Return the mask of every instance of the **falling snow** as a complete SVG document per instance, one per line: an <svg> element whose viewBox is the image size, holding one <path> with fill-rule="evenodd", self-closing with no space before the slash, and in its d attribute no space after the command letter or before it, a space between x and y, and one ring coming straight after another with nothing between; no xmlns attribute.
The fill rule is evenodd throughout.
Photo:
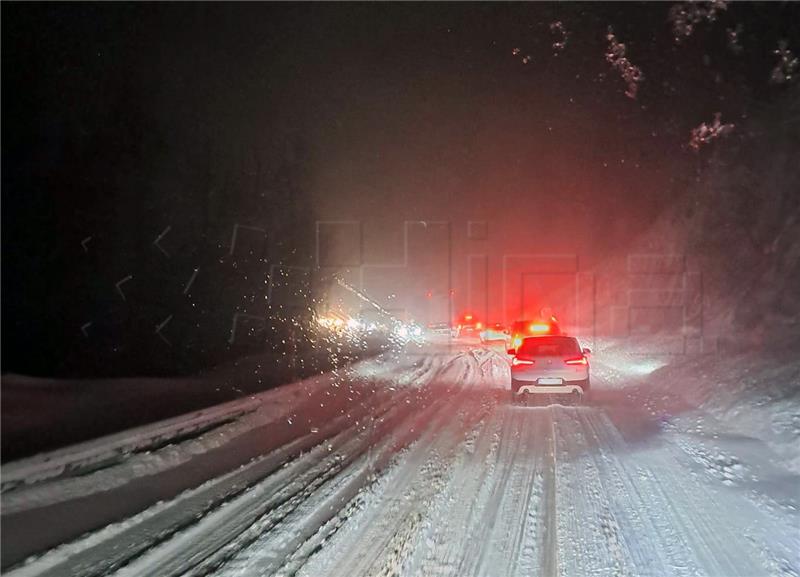
<svg viewBox="0 0 800 577"><path fill-rule="evenodd" d="M734 128L734 124L730 123L726 124L721 122L721 113L718 112L714 114L714 119L712 123L708 124L704 122L697 127L692 129L691 134L691 139L689 145L693 150L698 150L703 146L720 137L729 134Z"/></svg>
<svg viewBox="0 0 800 577"><path fill-rule="evenodd" d="M798 69L799 64L798 59L789 49L788 44L785 40L781 40L776 50L773 53L779 57L779 61L773 69L770 78L771 82L777 84L784 84L792 81Z"/></svg>
<svg viewBox="0 0 800 577"><path fill-rule="evenodd" d="M709 2L702 3L698 2L688 2L676 4L672 6L669 12L669 20L672 24L672 28L675 40L678 43L692 35L695 30L697 25L705 21L711 23L715 22L719 13L726 10L728 2L725 0L713 0Z"/></svg>
<svg viewBox="0 0 800 577"><path fill-rule="evenodd" d="M626 47L624 43L619 42L612 28L609 25L607 36L606 35L609 45L606 55L606 59L614 69L618 71L625 82L627 86L625 95L632 99L636 98L638 91L639 85L644 78L640 68L632 64L626 56Z"/></svg>
<svg viewBox="0 0 800 577"><path fill-rule="evenodd" d="M511 55L520 57L523 64L530 64L533 60L532 56L528 54L522 54L521 48L514 48Z"/></svg>
<svg viewBox="0 0 800 577"><path fill-rule="evenodd" d="M734 28L727 28L726 30L727 46L730 51L735 54L740 54L743 50L741 43L741 36L744 29L741 24L737 24Z"/></svg>
<svg viewBox="0 0 800 577"><path fill-rule="evenodd" d="M561 21L556 21L550 24L549 28L554 37L552 47L556 56L562 52L566 46L569 36L569 34Z"/></svg>

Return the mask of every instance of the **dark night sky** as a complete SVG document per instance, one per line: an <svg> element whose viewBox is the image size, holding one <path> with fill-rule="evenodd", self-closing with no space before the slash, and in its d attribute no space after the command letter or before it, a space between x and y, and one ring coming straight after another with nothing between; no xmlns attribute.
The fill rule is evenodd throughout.
<svg viewBox="0 0 800 577"><path fill-rule="evenodd" d="M300 142L307 155L300 206L315 218L364 219L368 260L381 261L397 258L399 223L404 219L489 220L508 232L541 214L542 249L590 252L598 259L642 231L683 191L703 157L687 149L690 129L721 111L724 121L737 122L755 108L767 105L779 89L768 83L778 39L787 39L796 53L800 48L800 4L731 4L715 23L702 23L681 45L674 43L668 20L669 4L293 4L2 4L3 370L29 369L39 359L30 349L51 349L43 362L56 367L81 321L107 297L77 297L84 290L94 295L143 262L136 249L170 224L181 248L201 234L209 246L221 243L224 234L207 228L208 218L194 208L193 194L235 167L247 173L254 157L283 158L289 142ZM630 59L646 76L636 101L624 96L625 85L604 59L608 25L627 46ZM242 193L220 209L220 231L251 210L254 201ZM81 239L91 235L110 248L89 264L79 263ZM561 20L570 34L564 52L554 56L550 23ZM743 24L741 55L727 50L725 30ZM520 240L514 233L497 237L504 250ZM533 58L528 65L512 54L514 47ZM260 209L280 219L280 203Z"/></svg>

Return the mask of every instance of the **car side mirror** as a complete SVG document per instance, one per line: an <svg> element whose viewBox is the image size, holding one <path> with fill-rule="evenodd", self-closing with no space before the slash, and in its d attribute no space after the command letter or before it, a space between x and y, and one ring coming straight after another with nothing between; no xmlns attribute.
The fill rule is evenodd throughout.
<svg viewBox="0 0 800 577"><path fill-rule="evenodd" d="M591 353L591 349L587 348L583 348L582 351L584 355L590 355Z"/></svg>
<svg viewBox="0 0 800 577"><path fill-rule="evenodd" d="M515 355L515 349L511 348L509 349L507 349L507 354L510 355Z"/></svg>

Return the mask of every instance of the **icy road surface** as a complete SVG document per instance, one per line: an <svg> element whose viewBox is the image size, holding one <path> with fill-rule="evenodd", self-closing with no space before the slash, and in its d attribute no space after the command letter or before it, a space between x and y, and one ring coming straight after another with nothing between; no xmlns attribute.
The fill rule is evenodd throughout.
<svg viewBox="0 0 800 577"><path fill-rule="evenodd" d="M258 408L213 430L177 437L172 444L127 453L109 466L73 477L60 470L3 491L3 515L4 557L40 541L40 547L65 544L16 564L8 575L142 576L197 575L244 576L552 576L800 576L800 535L797 476L782 466L757 439L737 440L675 426L638 387L629 387L598 361L593 379L597 397L590 406L514 407L507 402L508 359L488 349L424 354L387 363L362 363L347 373L264 393ZM110 509L123 513L119 500L145 492L153 503L130 507L138 512L105 527ZM18 470L42 472L43 462L33 462ZM102 452L102 442L80 453ZM136 438L148 448L147 436L138 431Z"/></svg>

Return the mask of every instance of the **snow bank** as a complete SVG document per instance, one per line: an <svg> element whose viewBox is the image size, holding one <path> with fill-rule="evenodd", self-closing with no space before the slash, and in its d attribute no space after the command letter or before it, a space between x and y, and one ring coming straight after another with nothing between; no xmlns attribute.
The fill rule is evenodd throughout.
<svg viewBox="0 0 800 577"><path fill-rule="evenodd" d="M715 432L763 441L780 459L779 465L800 474L800 358L790 351L767 354L759 350L734 354L660 355L635 354L622 340L599 343L593 373L601 381L598 385L612 391L624 391L642 400L654 414L666 422L680 419L687 432Z"/></svg>
<svg viewBox="0 0 800 577"><path fill-rule="evenodd" d="M761 439L780 457L784 466L796 473L800 473L800 358L771 358L757 352L732 356L706 356L684 358L651 373L652 384L661 392L679 396L691 406L695 406L714 418L720 427L729 433Z"/></svg>

